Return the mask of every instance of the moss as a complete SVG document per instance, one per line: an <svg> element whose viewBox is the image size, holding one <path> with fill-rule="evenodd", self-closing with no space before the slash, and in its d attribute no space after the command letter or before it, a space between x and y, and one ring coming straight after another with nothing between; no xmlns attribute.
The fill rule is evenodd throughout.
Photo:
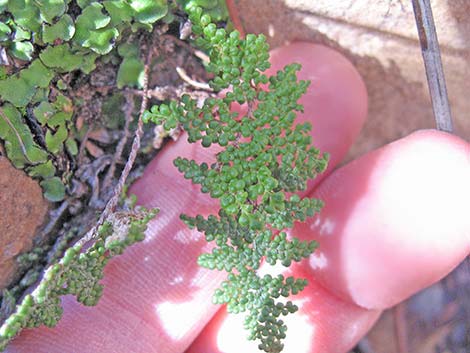
<svg viewBox="0 0 470 353"><path fill-rule="evenodd" d="M0 328L0 350L4 349L10 340L24 328L36 327L43 325L50 327L55 326L62 315L63 310L61 306L60 297L66 295L74 295L80 303L89 306L96 305L102 294L103 286L99 283L102 278L104 267L111 258L120 254L128 247L143 239L148 222L158 214L156 209L148 210L144 208L138 208L133 211L114 214L99 230L99 238L92 246L84 251L79 244L67 249L59 261L46 269L42 279L35 290L26 296L17 306L15 311ZM30 261L35 259L26 258L22 261Z"/></svg>

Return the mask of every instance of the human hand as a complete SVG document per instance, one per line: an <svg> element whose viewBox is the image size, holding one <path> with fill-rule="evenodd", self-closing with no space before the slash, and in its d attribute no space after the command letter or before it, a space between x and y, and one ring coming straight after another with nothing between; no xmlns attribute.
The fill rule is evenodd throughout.
<svg viewBox="0 0 470 353"><path fill-rule="evenodd" d="M346 352L369 330L383 309L393 305L444 276L468 254L470 249L470 221L466 206L470 197L470 145L454 136L433 131L418 132L366 155L334 171L356 138L365 118L367 106L365 87L356 71L342 56L324 47L299 43L272 53L273 71L292 61L303 63L301 78L312 80L309 92L302 100L306 112L299 120L312 120L315 146L331 154L329 169L310 185L308 192L325 201L325 207L319 216L294 228L292 234L301 238L318 239L321 246L310 260L294 265L288 271L309 279L309 286L295 298L300 310L289 318L285 352ZM83 307L71 298L64 299L65 313L58 327L24 331L8 348L6 352L84 352L183 352L191 345L187 352L196 353L257 351L255 343L247 343L242 325L243 315L226 316L222 308L211 321L218 308L210 303L211 294L223 279L223 274L199 268L195 259L209 247L201 235L188 229L179 219L179 213L208 214L216 210L216 203L183 178L171 162L178 155L200 160L210 159L210 150L189 144L183 139L170 144L148 167L144 176L132 189L143 204L162 209L149 228L147 239L111 262L106 270L104 295L97 307Z"/></svg>

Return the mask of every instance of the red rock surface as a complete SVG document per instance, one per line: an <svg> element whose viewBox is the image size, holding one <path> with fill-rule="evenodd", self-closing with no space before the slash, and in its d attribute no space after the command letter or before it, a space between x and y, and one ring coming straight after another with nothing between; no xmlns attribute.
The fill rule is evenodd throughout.
<svg viewBox="0 0 470 353"><path fill-rule="evenodd" d="M0 156L0 206L1 204L0 216L0 290L5 287L12 278L15 268L15 257L22 252L31 248L33 236L37 227L43 222L47 209L47 203L43 198L41 189L37 182L30 178L23 172L14 168L5 157Z"/></svg>

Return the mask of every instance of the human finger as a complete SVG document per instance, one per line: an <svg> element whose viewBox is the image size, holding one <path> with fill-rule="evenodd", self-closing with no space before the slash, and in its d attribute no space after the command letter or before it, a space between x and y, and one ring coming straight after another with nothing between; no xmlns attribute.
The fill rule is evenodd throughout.
<svg viewBox="0 0 470 353"><path fill-rule="evenodd" d="M336 171L322 182L312 195L325 201L325 207L319 215L305 223L298 223L290 233L303 240L317 239L321 247L308 259L295 266L291 274L309 279L309 286L293 300L299 307L299 311L286 320L289 328L283 352L346 352L366 333L382 309L395 304L421 289L440 279L468 255L470 246L470 225L467 213L469 197L470 148L468 143L454 136L434 131L421 131L370 153ZM243 342L244 333L242 320L221 309L194 342L187 353L229 353L243 350L254 351L256 344Z"/></svg>
<svg viewBox="0 0 470 353"><path fill-rule="evenodd" d="M301 353L332 352L341 353L349 351L372 326L380 315L381 310L369 310L347 302L333 295L319 284L315 279L310 277L308 285L300 294L289 298L300 308L297 312L282 318L288 328L286 337L283 341L284 346L283 353ZM228 314L224 307L216 314L185 353L224 353L255 352L259 351L257 346L259 342L247 340L247 332L243 326L244 314ZM304 278L309 274L303 271L303 266L296 264L284 272L285 276L293 275Z"/></svg>
<svg viewBox="0 0 470 353"><path fill-rule="evenodd" d="M468 214L470 195L470 147L469 143L453 135L432 130L415 132L407 137L387 145L360 158L337 170L319 186L312 195L325 201L325 207L317 217L304 224L298 224L292 231L293 236L314 238L319 241L320 247L310 260L312 275L324 286L344 299L367 308L383 309L394 305L423 288L441 279L462 261L470 253L470 218Z"/></svg>
<svg viewBox="0 0 470 353"><path fill-rule="evenodd" d="M110 352L130 351L135 352L179 352L185 349L218 308L208 299L223 278L223 274L198 268L197 255L208 249L206 243L200 234L190 230L178 219L181 212L206 215L217 211L217 204L205 195L201 194L198 187L192 185L179 174L171 163L177 155L206 162L213 158L213 151L201 148L198 144L189 144L182 138L176 143L170 143L147 168L142 178L131 189L138 197L140 203L150 207L159 207L161 211L157 218L149 224L146 241L135 245L110 263L105 273L103 298L95 308L82 307L71 298L64 299L65 314L55 329L42 328L35 330L26 330L11 345L8 352L85 352L105 351ZM353 75L354 68L345 64L345 59L331 54L323 56L331 66L339 59L345 78L332 72L323 70L315 75L315 68L323 66L322 61L302 73L310 77L322 77L309 88L324 92L319 96L314 96L305 103L306 116L320 124L314 133L324 137L328 132L321 133L322 119L335 122L342 117L348 118L343 125L354 127L353 131L358 131L365 117L366 96L364 86L358 75ZM339 89L331 83L337 80L342 81L336 86L347 87L353 92L364 90L361 96L363 100L360 106L341 104L344 110L325 108L325 105L335 104L333 99L326 99L328 94L336 95ZM296 45L296 50L289 48L289 52L296 55L299 60L308 61L313 52L309 49L306 58L299 52L304 48ZM347 138L341 134L351 134L345 127L335 136L341 151ZM331 49L319 47L314 49L318 55ZM340 155L332 146L328 152L335 156ZM322 141L319 137L317 146L323 150ZM351 115L344 115L345 110Z"/></svg>

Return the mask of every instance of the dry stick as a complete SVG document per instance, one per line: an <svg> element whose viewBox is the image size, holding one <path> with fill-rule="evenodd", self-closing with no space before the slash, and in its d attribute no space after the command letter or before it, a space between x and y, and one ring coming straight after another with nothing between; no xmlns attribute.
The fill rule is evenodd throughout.
<svg viewBox="0 0 470 353"><path fill-rule="evenodd" d="M451 113L448 98L441 58L438 40L435 27L431 6L429 0L412 0L417 27L428 83L437 129L442 131L453 132Z"/></svg>
<svg viewBox="0 0 470 353"><path fill-rule="evenodd" d="M142 90L134 89L129 89L128 91L134 95L138 96L142 96L146 95L149 98L154 98L161 101L166 100L167 97L162 95L164 94L157 91L158 86L157 88L150 90L147 92L143 92ZM176 89L176 87L173 88Z"/></svg>
<svg viewBox="0 0 470 353"><path fill-rule="evenodd" d="M118 202L127 178L132 168L138 153L143 132L143 126L142 115L147 108L148 100L148 83L149 67L152 54L153 45L150 46L144 70L144 79L143 90L145 93L142 97L142 99L137 127L129 156L114 192L114 194L108 202L102 214L98 223L100 226L104 221L115 208Z"/></svg>
<svg viewBox="0 0 470 353"><path fill-rule="evenodd" d="M84 235L75 245L83 245L92 239L95 235L98 229L112 213L115 209L118 203L127 178L134 164L140 145L143 132L143 125L142 116L147 108L148 102L148 80L150 63L153 53L154 46L153 43L149 46L146 61L144 68L143 89L144 93L142 97L137 128L135 132L131 150L124 168L117 184L114 190L113 195L107 203L99 219L93 228Z"/></svg>
<svg viewBox="0 0 470 353"><path fill-rule="evenodd" d="M84 156L86 142L87 142L92 129L92 125L89 125L81 142L80 145L77 160L79 165L81 162Z"/></svg>
<svg viewBox="0 0 470 353"><path fill-rule="evenodd" d="M200 50L194 50L194 55L203 61L203 63L208 64L210 62L210 58L207 54Z"/></svg>
<svg viewBox="0 0 470 353"><path fill-rule="evenodd" d="M176 71L182 80L183 80L192 86L199 89L208 91L213 92L213 90L208 83L200 82L194 80L190 77L189 77L184 69L180 67L176 67Z"/></svg>
<svg viewBox="0 0 470 353"><path fill-rule="evenodd" d="M133 101L133 97L131 97L130 93L126 93L126 107L124 112L126 120L125 122L124 133L117 146L115 151L113 160L104 179L103 186L105 189L111 184L111 180L114 176L117 161L121 159L123 151L129 137L130 128L130 124L132 120L132 114L134 107Z"/></svg>
<svg viewBox="0 0 470 353"><path fill-rule="evenodd" d="M441 58L439 45L434 22L431 6L429 0L412 0L413 6L423 59L425 66L429 90L433 106L433 110L437 129L443 131L452 132L453 128L451 115ZM395 331L399 353L407 352L408 348L406 333L406 323L404 317L404 304L400 304L393 309L395 325Z"/></svg>
<svg viewBox="0 0 470 353"><path fill-rule="evenodd" d="M60 204L60 206L49 213L49 220L47 224L39 234L40 234L38 238L42 240L43 239L53 230L57 223L69 206L69 202L70 201L66 200Z"/></svg>

